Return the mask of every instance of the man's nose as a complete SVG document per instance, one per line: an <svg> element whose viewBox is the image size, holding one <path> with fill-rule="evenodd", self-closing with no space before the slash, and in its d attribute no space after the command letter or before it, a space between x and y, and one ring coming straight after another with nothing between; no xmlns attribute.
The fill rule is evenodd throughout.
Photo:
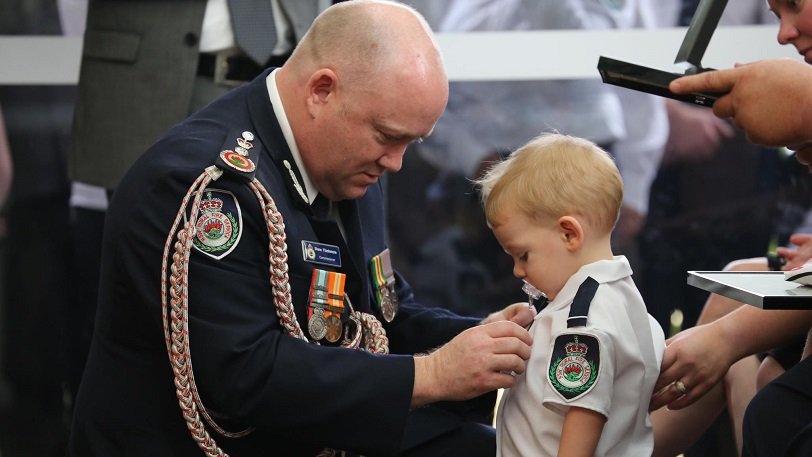
<svg viewBox="0 0 812 457"><path fill-rule="evenodd" d="M401 168L404 154L406 150L406 146L396 146L385 152L378 161L379 165L388 171L394 173L398 172Z"/></svg>

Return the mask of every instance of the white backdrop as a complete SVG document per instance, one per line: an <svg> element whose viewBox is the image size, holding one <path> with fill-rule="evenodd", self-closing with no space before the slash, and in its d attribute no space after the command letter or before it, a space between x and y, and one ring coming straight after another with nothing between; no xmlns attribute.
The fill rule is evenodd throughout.
<svg viewBox="0 0 812 457"><path fill-rule="evenodd" d="M513 80L599 78L596 66L600 55L671 71L682 71L672 63L685 33L685 28L649 30L640 29L624 30L579 31L491 32L445 33L437 34L451 80ZM0 85L72 85L78 82L82 37L43 36L0 36ZM704 67L723 68L730 67L737 63L775 57L801 58L792 46L780 46L775 39L776 25L719 27L715 32L702 62Z"/></svg>

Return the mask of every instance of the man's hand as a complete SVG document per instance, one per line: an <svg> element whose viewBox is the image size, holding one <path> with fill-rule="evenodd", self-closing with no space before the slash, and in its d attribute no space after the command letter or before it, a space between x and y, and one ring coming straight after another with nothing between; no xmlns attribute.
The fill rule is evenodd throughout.
<svg viewBox="0 0 812 457"><path fill-rule="evenodd" d="M501 321L511 321L523 327L527 327L533 320L537 311L526 302L521 302L512 304L501 310L493 313L486 317L482 322L484 324Z"/></svg>
<svg viewBox="0 0 812 457"><path fill-rule="evenodd" d="M526 366L526 361L530 355L532 341L528 332L518 324L504 320L474 327L465 331L437 350L426 356L415 356L415 375L414 388L411 406L417 407L443 400L466 400L500 388L511 387L515 381L514 374L524 373Z"/></svg>
<svg viewBox="0 0 812 457"><path fill-rule="evenodd" d="M675 93L706 92L728 92L714 103L713 111L717 116L732 119L734 124L745 131L749 141L767 146L785 146L791 149L804 151L797 157L805 164L812 162L812 151L808 149L812 141L812 69L809 65L790 59L773 59L760 61L751 64L739 65L732 69L717 70L679 78L671 82L669 89Z"/></svg>

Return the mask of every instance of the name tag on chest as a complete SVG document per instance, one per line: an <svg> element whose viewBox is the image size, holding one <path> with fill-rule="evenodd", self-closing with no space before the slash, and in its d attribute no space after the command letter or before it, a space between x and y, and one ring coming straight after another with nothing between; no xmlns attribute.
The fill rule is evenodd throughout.
<svg viewBox="0 0 812 457"><path fill-rule="evenodd" d="M338 246L311 241L303 240L302 242L302 249L303 259L307 262L335 267L341 267L342 263L340 250Z"/></svg>

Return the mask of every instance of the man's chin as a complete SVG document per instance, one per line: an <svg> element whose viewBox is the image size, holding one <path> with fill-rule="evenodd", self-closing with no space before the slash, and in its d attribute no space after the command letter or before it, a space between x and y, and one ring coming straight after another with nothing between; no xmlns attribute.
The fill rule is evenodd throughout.
<svg viewBox="0 0 812 457"><path fill-rule="evenodd" d="M353 200L358 199L364 196L367 191L369 186L355 186L348 189L340 195L338 196L338 200Z"/></svg>

